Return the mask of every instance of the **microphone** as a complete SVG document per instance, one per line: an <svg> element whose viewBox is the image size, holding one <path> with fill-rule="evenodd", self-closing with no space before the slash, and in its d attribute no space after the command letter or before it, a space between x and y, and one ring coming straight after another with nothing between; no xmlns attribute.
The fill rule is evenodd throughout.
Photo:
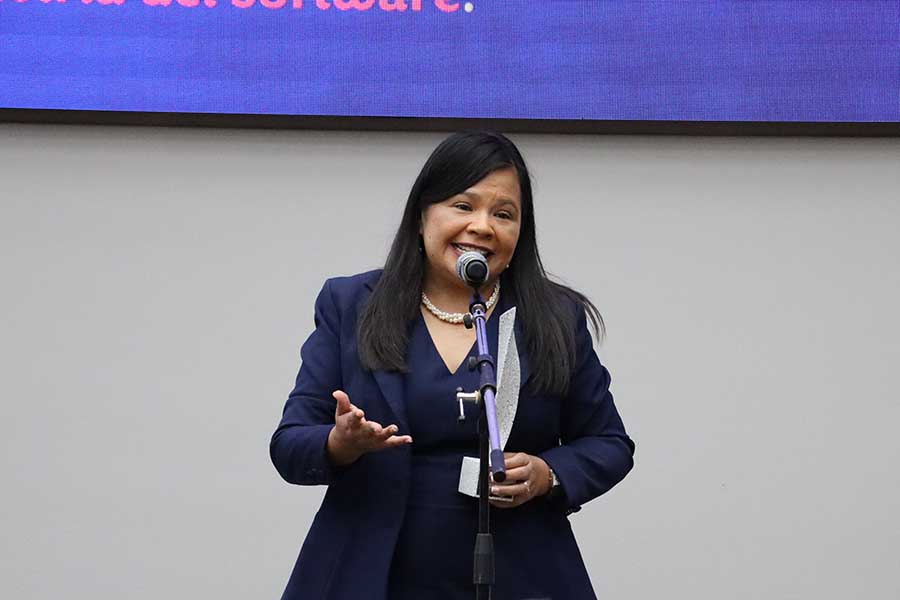
<svg viewBox="0 0 900 600"><path fill-rule="evenodd" d="M486 281L489 275L489 270L486 258L481 253L473 251L463 253L458 259L456 266L457 275L467 284L477 289L480 286Z"/></svg>

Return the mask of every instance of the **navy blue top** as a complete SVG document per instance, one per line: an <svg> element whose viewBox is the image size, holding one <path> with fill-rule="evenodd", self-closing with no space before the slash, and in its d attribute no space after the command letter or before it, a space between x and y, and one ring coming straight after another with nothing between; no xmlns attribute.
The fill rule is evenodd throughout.
<svg viewBox="0 0 900 600"><path fill-rule="evenodd" d="M457 386L472 392L479 384L479 373L468 370L467 357L478 354L475 343L455 374L450 372L434 344L421 314L412 327L408 349L408 373L404 379L407 416L412 437L412 478L405 517L393 557L388 596L391 600L433 598L474 598L474 587L471 583L474 540L477 529L477 499L457 492L462 456L478 456L477 426L479 407L465 402L466 421L458 422L459 406L455 396ZM491 353L497 355L499 305L487 322L487 332ZM435 566L439 566L442 572L434 572Z"/></svg>

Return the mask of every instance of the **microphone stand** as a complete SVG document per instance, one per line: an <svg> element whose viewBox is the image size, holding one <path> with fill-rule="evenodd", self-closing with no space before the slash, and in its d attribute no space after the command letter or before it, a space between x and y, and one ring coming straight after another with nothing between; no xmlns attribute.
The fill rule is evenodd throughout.
<svg viewBox="0 0 900 600"><path fill-rule="evenodd" d="M493 539L490 530L490 515L488 469L489 463L494 481L501 482L507 477L497 421L495 397L496 389L495 362L489 350L486 329L486 306L476 286L469 312L464 318L464 325L470 329L474 326L476 333L478 355L469 359L468 366L469 370L479 369L480 375L479 389L467 394L457 387L457 398L460 410L460 420L464 420L463 401L474 402L482 407L478 423L480 464L478 488L478 527L474 552L473 579L476 590L476 600L490 600L492 587L494 583L494 558Z"/></svg>

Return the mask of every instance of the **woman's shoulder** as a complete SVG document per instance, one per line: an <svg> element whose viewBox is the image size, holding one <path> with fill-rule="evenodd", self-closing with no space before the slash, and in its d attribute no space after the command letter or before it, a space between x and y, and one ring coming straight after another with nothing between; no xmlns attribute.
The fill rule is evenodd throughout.
<svg viewBox="0 0 900 600"><path fill-rule="evenodd" d="M345 296L348 295L352 296L366 290L370 291L374 288L384 269L376 269L352 275L331 277L326 280L323 287L330 290L333 295Z"/></svg>
<svg viewBox="0 0 900 600"><path fill-rule="evenodd" d="M381 269L345 276L336 276L327 278L318 294L315 304L316 314L323 318L331 315L341 320L348 317L354 317L363 303L367 299L382 273Z"/></svg>
<svg viewBox="0 0 900 600"><path fill-rule="evenodd" d="M336 276L326 279L319 294L317 304L323 302L327 305L332 305L343 314L348 310L357 310L362 302L369 297L382 273L382 268L361 273L345 276Z"/></svg>

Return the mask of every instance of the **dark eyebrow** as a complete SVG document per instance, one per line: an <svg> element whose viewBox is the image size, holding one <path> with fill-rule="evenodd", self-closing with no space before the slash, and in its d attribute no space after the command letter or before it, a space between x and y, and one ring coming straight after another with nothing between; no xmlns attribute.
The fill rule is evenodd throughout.
<svg viewBox="0 0 900 600"><path fill-rule="evenodd" d="M499 205L511 205L513 208L518 210L519 208L513 200L508 198L504 198L499 201ZM479 199L482 197L478 194L467 190L459 194L473 199Z"/></svg>

